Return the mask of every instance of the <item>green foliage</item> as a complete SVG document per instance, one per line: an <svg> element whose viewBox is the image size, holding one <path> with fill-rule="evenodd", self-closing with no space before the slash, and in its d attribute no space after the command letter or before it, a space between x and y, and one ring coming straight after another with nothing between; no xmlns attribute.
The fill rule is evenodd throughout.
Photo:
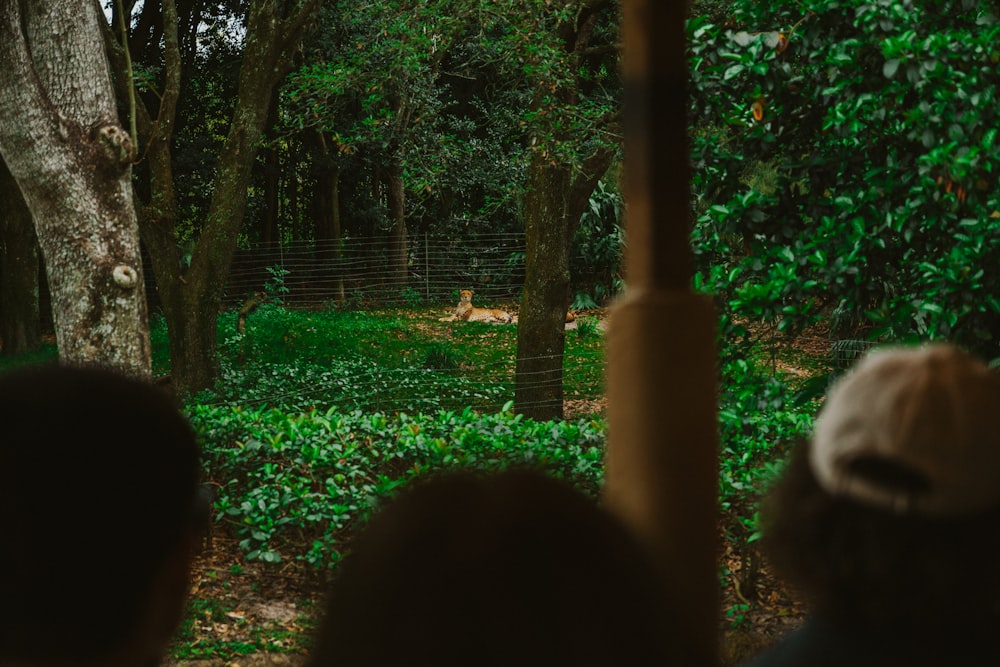
<svg viewBox="0 0 1000 667"><path fill-rule="evenodd" d="M232 524L249 558L271 563L294 558L321 569L335 565L343 554L341 545L365 520L372 508L417 476L454 468L493 470L509 466L532 466L566 479L592 495L598 492L602 479L604 427L600 422L535 422L510 413L508 404L502 412L482 415L470 410L391 416L381 413L344 412L334 408L295 414L274 410L192 405L188 412L201 438L208 476L218 484L216 506L220 519Z"/></svg>
<svg viewBox="0 0 1000 667"><path fill-rule="evenodd" d="M731 628L740 628L749 624L749 620L747 614L750 609L750 605L746 603L736 603L727 609L725 613Z"/></svg>
<svg viewBox="0 0 1000 667"><path fill-rule="evenodd" d="M236 333L236 311L228 311L219 316L219 344L220 378L215 387L194 397L198 403L277 407L293 411L336 406L344 410L425 411L462 409L467 406L494 412L513 397L516 350L516 327L477 323L439 324L439 311L431 309L395 310L380 312L330 310L316 311L292 311L269 301L260 306L247 320L245 336ZM567 398L595 398L603 393L603 339L599 336L584 338L573 336L567 340L564 369L564 390ZM150 324L154 358L166 358L165 322L160 318Z"/></svg>
<svg viewBox="0 0 1000 667"><path fill-rule="evenodd" d="M590 295L590 294L584 291L577 291L569 307L574 310L587 310L599 308L599 306Z"/></svg>
<svg viewBox="0 0 1000 667"><path fill-rule="evenodd" d="M997 357L1000 328L1000 273L987 269L1000 263L1000 145L997 141L1000 23L972 0L820 0L806 9L797 1L758 2L734 0L730 22L724 26L700 15L688 22L691 81L691 128L697 224L692 238L699 265L696 285L719 294L736 317L775 323L780 331L792 333L837 311L838 335L857 334L898 340L948 338L990 357Z"/></svg>
<svg viewBox="0 0 1000 667"><path fill-rule="evenodd" d="M424 299L420 292L409 286L406 286L400 291L399 302L404 306L413 308L421 305L424 303Z"/></svg>
<svg viewBox="0 0 1000 667"><path fill-rule="evenodd" d="M285 280L290 271L279 265L267 267L270 278L264 283L264 291L270 301L276 304L283 304L284 296L290 292L286 285Z"/></svg>
<svg viewBox="0 0 1000 667"><path fill-rule="evenodd" d="M720 503L723 510L737 509L744 518L744 527L749 529L748 539L756 533L753 517L759 497L773 479L783 463L788 448L805 439L811 428L815 408L808 393L798 394L790 390L788 384L747 361L737 360L723 365L722 395L720 401L719 419L722 454L720 461Z"/></svg>
<svg viewBox="0 0 1000 667"><path fill-rule="evenodd" d="M727 521L722 523L723 536L729 551L737 557L740 566L738 573L729 572L726 563L722 564L724 576L730 577L745 599L752 599L759 579L762 560L757 544L760 534L758 506L763 495L782 469L789 449L807 438L816 408L809 385L797 392L792 390L788 382L767 372L766 365L738 359L723 362L719 416L720 441L719 502ZM745 623L748 604L738 603L727 611L730 625L736 628ZM823 376L818 374L815 381L821 381Z"/></svg>
<svg viewBox="0 0 1000 667"><path fill-rule="evenodd" d="M598 150L620 144L617 126L621 87L618 63L618 3L495 0L470 2L454 0L371 2L340 0L326 4L305 64L290 76L281 93L282 129L289 137L308 129L320 132L326 148L316 160L321 166L336 165L344 180L365 179L364 174L401 166L409 219L432 232L514 231L524 213L518 210L525 188L526 166L535 154L578 167ZM377 198L365 199L377 184L343 189L354 217L382 207ZM366 213L379 227L385 227L385 216Z"/></svg>
<svg viewBox="0 0 1000 667"><path fill-rule="evenodd" d="M448 371L458 369L460 364L458 355L451 347L441 343L437 343L430 345L427 349L424 365L427 369Z"/></svg>
<svg viewBox="0 0 1000 667"><path fill-rule="evenodd" d="M477 27L476 5L448 0L369 3L356 0L338 0L321 12L322 28L317 33L311 59L290 77L282 92L284 129L292 134L311 127L327 136L331 154L322 158L338 165L346 178L364 178L349 172L379 170L392 163L402 166L409 218L434 220L432 232L451 227L456 219L467 229L471 214L488 220L493 229L512 230L515 188L522 178L521 143L510 138L518 131L515 98L523 102L524 92L494 85L495 63L505 58ZM386 220L379 201L362 199L371 188L355 188L351 208L368 210L377 227L385 228Z"/></svg>
<svg viewBox="0 0 1000 667"><path fill-rule="evenodd" d="M604 305L621 291L624 285L622 276L625 235L623 224L624 203L621 194L601 181L590 198L588 208L583 215L575 236L571 261L571 270L574 285L583 288L576 295L572 307L576 309L588 309Z"/></svg>
<svg viewBox="0 0 1000 667"><path fill-rule="evenodd" d="M583 317L576 320L576 332L578 337L582 339L587 339L599 335L600 331L597 319L592 317Z"/></svg>

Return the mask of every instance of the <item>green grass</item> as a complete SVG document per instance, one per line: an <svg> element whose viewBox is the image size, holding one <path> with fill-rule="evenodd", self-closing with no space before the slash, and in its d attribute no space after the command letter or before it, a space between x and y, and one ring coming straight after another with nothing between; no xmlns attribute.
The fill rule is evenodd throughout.
<svg viewBox="0 0 1000 667"><path fill-rule="evenodd" d="M291 311L275 305L264 305L247 319L245 336L236 334L236 313L227 311L219 319L220 354L222 380L213 392L197 397L200 402L264 405L300 410L314 407L389 411L426 411L467 407L494 411L513 398L518 328L513 325L438 321L444 313L440 308L409 308L375 311ZM564 359L564 392L567 398L598 398L604 391L603 337L594 325L579 336L567 331ZM161 334L153 330L154 347Z"/></svg>
<svg viewBox="0 0 1000 667"><path fill-rule="evenodd" d="M0 355L0 373L26 366L55 362L58 358L58 350L54 342L46 342L36 351L15 356Z"/></svg>
<svg viewBox="0 0 1000 667"><path fill-rule="evenodd" d="M427 411L471 407L494 412L513 399L517 346L517 325L438 321L447 311L441 308L413 307L374 311L292 311L272 303L261 306L247 318L245 335L237 332L237 311L221 312L218 322L218 353L222 375L216 387L193 398L194 402L275 406L290 410L332 407L386 411ZM569 399L596 399L604 393L604 338L594 318L582 318L577 330L566 331L564 361L564 395ZM149 321L153 372L156 377L169 374L169 348L165 318L155 313ZM58 359L55 344L47 344L34 354L0 358L0 370Z"/></svg>

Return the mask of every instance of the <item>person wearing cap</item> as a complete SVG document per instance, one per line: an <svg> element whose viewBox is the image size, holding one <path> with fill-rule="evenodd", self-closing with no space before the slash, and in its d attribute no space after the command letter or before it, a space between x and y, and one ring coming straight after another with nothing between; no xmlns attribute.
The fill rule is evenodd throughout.
<svg viewBox="0 0 1000 667"><path fill-rule="evenodd" d="M150 383L101 369L53 365L6 371L0 377L0 667L153 667L159 664L179 623L188 591L190 568L210 512L200 486L199 449L194 431L171 397Z"/></svg>
<svg viewBox="0 0 1000 667"><path fill-rule="evenodd" d="M809 618L786 638L748 663L749 667L828 666L1000 665L1000 480L1000 376L980 360L950 344L937 343L918 347L887 347L874 350L832 388L817 419L811 441L796 448L786 470L762 504L763 544L773 570L803 594L812 609Z"/></svg>

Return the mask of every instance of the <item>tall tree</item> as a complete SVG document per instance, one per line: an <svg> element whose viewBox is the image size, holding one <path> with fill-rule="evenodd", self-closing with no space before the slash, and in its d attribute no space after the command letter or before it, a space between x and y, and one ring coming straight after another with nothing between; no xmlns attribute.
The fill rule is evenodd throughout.
<svg viewBox="0 0 1000 667"><path fill-rule="evenodd" d="M530 128L527 194L525 200L526 276L519 316L514 409L537 420L563 417L563 359L570 280L569 261L572 241L590 197L618 153L620 145L617 70L619 9L613 0L564 1L560 3L538 2L527 16L528 24L518 26L508 37L519 55L520 73L531 85L531 97L524 123Z"/></svg>
<svg viewBox="0 0 1000 667"><path fill-rule="evenodd" d="M379 3L339 0L324 13L322 34L318 35L310 61L297 71L286 90L292 128L310 127L320 135L322 187L330 188L335 181L330 177L339 172L339 156L355 154L374 175L371 189L387 223L387 241L391 280L401 286L406 284L408 270L409 234L407 226L407 191L434 168L435 157L416 151L425 136L435 134L434 148L445 153L444 138L437 135L436 117L443 111L440 65L452 44L464 31L469 10L465 3L446 0L419 3L413 0Z"/></svg>
<svg viewBox="0 0 1000 667"><path fill-rule="evenodd" d="M64 362L107 365L142 378L151 375L151 361L143 277L131 181L132 143L118 121L107 59L99 36L103 19L98 5L88 0L55 0L43 3L0 0L0 117L0 152L17 182L32 215L47 268L60 356Z"/></svg>
<svg viewBox="0 0 1000 667"><path fill-rule="evenodd" d="M210 201L190 250L189 262L185 260L175 234L179 222L171 151L182 78L177 8L172 0L163 1L159 10L164 46L158 106L154 115L139 99L137 115L149 165L148 197L142 200L140 222L150 255L162 307L168 325L172 381L178 390L191 391L211 387L217 376L217 321L222 298L247 205L247 189L268 116L273 90L288 72L309 19L319 4L319 0L252 0L243 19L244 30L238 89L226 138L216 161ZM124 52L108 28L105 34L119 72L124 71Z"/></svg>

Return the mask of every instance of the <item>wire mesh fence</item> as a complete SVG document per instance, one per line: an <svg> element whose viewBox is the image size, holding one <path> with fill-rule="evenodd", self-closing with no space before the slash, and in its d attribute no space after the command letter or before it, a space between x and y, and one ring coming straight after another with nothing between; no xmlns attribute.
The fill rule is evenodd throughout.
<svg viewBox="0 0 1000 667"><path fill-rule="evenodd" d="M458 289L472 288L479 300L485 302L517 299L524 282L525 237L520 232L469 236L461 238L411 234L406 246L405 263L398 261L388 239L384 237L346 238L340 241L309 241L261 244L236 251L223 298L224 305L229 306L243 301L279 278L284 289L283 299L291 307L331 306L360 308L419 303L450 303Z"/></svg>

